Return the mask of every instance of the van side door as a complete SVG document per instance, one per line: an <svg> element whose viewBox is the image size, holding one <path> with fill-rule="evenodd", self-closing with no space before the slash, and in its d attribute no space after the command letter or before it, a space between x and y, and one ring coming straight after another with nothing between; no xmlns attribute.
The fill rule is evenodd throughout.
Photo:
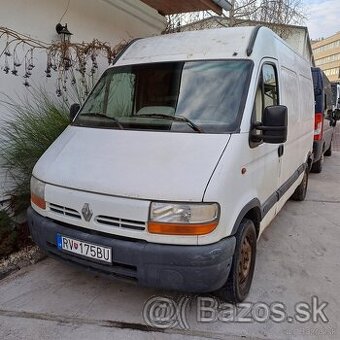
<svg viewBox="0 0 340 340"><path fill-rule="evenodd" d="M277 211L279 211L293 192L294 186L299 176L303 173L305 164L312 147L311 131L313 127L314 116L312 103L313 99L312 86L312 80L307 78L299 73L299 67L290 68L282 66L280 69L280 94L283 105L286 105L288 109L288 129L287 140L284 144L284 151L281 160L281 167L279 183L279 202L277 206Z"/></svg>
<svg viewBox="0 0 340 340"><path fill-rule="evenodd" d="M265 143L260 139L256 141L256 134L262 133L254 128L259 121L261 124L264 110L268 106L279 105L279 96L278 77L276 60L267 59L263 61L260 70L255 98L251 125L253 128L251 131L250 143L253 153L252 157L257 164L258 171L258 177L254 184L258 185L258 196L261 202L263 217L267 217L269 222L276 215L275 207L277 200L277 196L276 191L278 187L280 171L281 145Z"/></svg>

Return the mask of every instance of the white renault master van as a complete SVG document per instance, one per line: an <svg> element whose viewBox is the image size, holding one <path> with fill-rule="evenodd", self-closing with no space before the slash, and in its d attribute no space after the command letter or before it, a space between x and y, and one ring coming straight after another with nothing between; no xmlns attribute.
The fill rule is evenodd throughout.
<svg viewBox="0 0 340 340"><path fill-rule="evenodd" d="M314 127L314 109L313 88L310 65L269 29L262 27L241 27L172 34L134 41L103 75L80 110L74 105L71 110L72 122L36 164L31 180L32 206L28 211L29 225L34 241L51 256L113 277L131 280L145 286L193 292L219 291L223 298L236 302L241 301L248 295L254 271L257 239L289 198L304 200L308 181L308 170L311 164Z"/></svg>

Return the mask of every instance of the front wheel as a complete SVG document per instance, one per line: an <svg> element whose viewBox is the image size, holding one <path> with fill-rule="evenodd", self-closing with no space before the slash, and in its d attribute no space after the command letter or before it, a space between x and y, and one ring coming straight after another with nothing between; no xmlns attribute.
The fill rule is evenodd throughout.
<svg viewBox="0 0 340 340"><path fill-rule="evenodd" d="M219 297L226 301L234 303L242 302L248 295L252 282L255 265L257 236L254 222L248 219L243 219L235 236L236 238L236 245L230 273L226 283L217 293Z"/></svg>

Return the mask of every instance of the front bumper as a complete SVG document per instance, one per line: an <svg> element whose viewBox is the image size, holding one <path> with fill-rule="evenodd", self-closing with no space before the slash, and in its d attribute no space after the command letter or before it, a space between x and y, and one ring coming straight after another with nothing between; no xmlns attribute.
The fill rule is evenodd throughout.
<svg viewBox="0 0 340 340"><path fill-rule="evenodd" d="M28 213L28 220L30 232L35 243L50 256L81 266L85 269L108 275L113 278L127 279L135 282L143 286L197 293L209 292L219 289L226 282L230 269L236 241L234 237L228 237L214 244L198 246L182 246L150 243L146 241L124 238L56 222L37 213L30 207ZM88 242L105 246L112 247L113 263L108 265L93 261L86 258L60 251L57 247L56 237L57 233Z"/></svg>

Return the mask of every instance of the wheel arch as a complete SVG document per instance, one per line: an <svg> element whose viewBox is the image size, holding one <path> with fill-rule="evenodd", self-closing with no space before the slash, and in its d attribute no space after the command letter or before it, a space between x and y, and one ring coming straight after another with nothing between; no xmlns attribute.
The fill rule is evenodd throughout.
<svg viewBox="0 0 340 340"><path fill-rule="evenodd" d="M255 226L257 237L259 236L260 224L260 223L262 219L261 206L259 199L255 198L254 198L243 207L238 216L235 222L232 230L231 235L235 235L240 225L241 221L245 218L252 220Z"/></svg>

